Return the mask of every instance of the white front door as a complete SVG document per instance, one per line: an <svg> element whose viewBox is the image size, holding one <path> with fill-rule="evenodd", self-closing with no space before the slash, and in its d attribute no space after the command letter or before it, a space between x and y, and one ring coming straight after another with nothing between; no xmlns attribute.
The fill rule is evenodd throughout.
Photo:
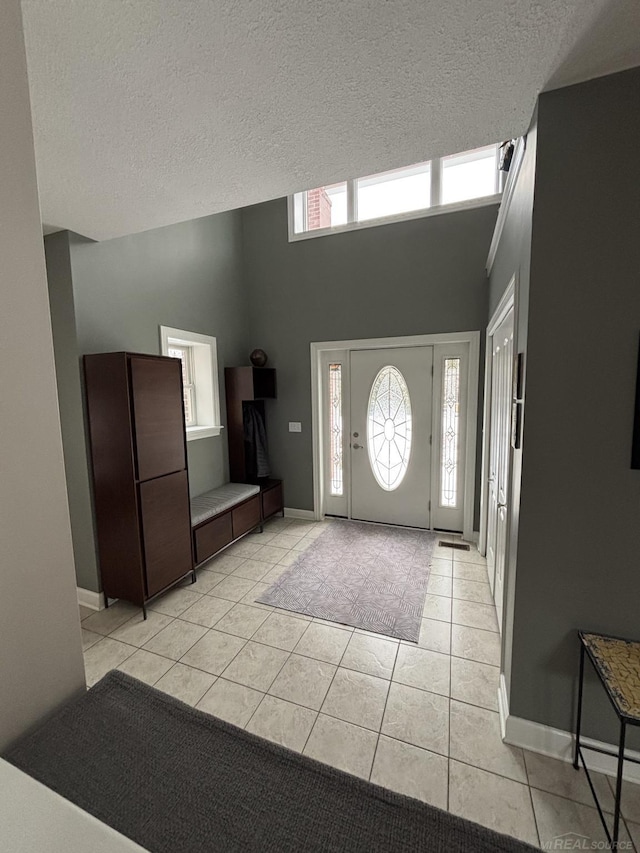
<svg viewBox="0 0 640 853"><path fill-rule="evenodd" d="M351 517L356 519L424 528L431 527L430 503L431 481L432 391L433 347L426 346L391 349L359 350L350 352L351 382L350 397Z"/></svg>
<svg viewBox="0 0 640 853"><path fill-rule="evenodd" d="M491 377L488 506L487 533L487 562L490 582L498 614L498 622L501 631L507 542L507 508L509 489L509 465L510 449L513 357L513 309L511 309L495 332L491 339L492 352Z"/></svg>

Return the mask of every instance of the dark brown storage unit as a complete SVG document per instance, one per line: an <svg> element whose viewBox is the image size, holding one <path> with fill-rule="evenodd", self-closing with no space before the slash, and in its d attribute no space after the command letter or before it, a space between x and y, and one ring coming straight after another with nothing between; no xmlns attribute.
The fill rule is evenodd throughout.
<svg viewBox="0 0 640 853"><path fill-rule="evenodd" d="M193 528L194 547L196 563L198 565L207 560L250 531L258 527L263 520L261 512L262 504L260 492L217 515L201 522Z"/></svg>
<svg viewBox="0 0 640 853"><path fill-rule="evenodd" d="M259 410L264 421L265 412L264 407L264 399L276 398L276 371L272 368L259 368L251 366L225 367L225 378L227 413L227 428L229 451L230 481L242 483L260 481L251 477L247 462L244 435L244 411L246 406L253 406Z"/></svg>
<svg viewBox="0 0 640 853"><path fill-rule="evenodd" d="M261 503L262 519L265 520L271 516L279 512L284 513L283 485L281 480L275 479L269 479L260 483L261 491L260 495Z"/></svg>
<svg viewBox="0 0 640 853"><path fill-rule="evenodd" d="M105 597L125 599L144 608L149 600L193 571L193 562L181 364L177 358L118 352L84 356L84 362L100 569Z"/></svg>
<svg viewBox="0 0 640 853"><path fill-rule="evenodd" d="M259 484L261 491L259 497L259 509L262 521L279 512L284 512L283 483L278 479L253 477L250 469L244 437L244 414L247 406L252 406L258 409L264 422L265 418L265 400L277 398L276 369L266 367L242 366L225 368L225 379L227 414L227 431L229 451L230 478L232 482ZM239 535L234 527L234 538Z"/></svg>

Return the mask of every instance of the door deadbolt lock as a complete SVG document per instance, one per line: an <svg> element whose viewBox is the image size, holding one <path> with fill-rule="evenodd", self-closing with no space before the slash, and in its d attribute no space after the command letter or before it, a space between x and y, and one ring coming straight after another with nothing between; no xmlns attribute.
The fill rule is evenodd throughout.
<svg viewBox="0 0 640 853"><path fill-rule="evenodd" d="M359 433L358 432L354 432L353 435L354 438L358 438L359 437Z"/></svg>

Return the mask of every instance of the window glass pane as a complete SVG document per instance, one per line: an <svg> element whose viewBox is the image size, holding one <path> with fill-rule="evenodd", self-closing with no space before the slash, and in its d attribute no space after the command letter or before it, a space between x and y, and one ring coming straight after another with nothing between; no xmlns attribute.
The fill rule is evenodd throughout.
<svg viewBox="0 0 640 853"><path fill-rule="evenodd" d="M491 195L497 192L497 178L496 145L442 158L442 204L448 204L470 199Z"/></svg>
<svg viewBox="0 0 640 853"><path fill-rule="evenodd" d="M181 361L182 369L183 391L185 415L185 422L187 426L195 425L195 394L192 380L191 361L191 348L187 346L180 346L169 343L167 350L167 356L174 358L179 358Z"/></svg>
<svg viewBox="0 0 640 853"><path fill-rule="evenodd" d="M305 210L306 228L300 230L312 231L347 224L347 187L346 182L339 183L309 190L305 194Z"/></svg>
<svg viewBox="0 0 640 853"><path fill-rule="evenodd" d="M334 496L341 496L343 492L343 427L342 404L342 364L329 364L329 417L330 463L330 494Z"/></svg>
<svg viewBox="0 0 640 853"><path fill-rule="evenodd" d="M406 382L402 374L396 367L389 365L382 368L375 378L370 392L367 421L367 440L369 460L376 481L386 492L398 488L405 475L410 457L412 433L412 419L410 398Z"/></svg>
<svg viewBox="0 0 640 853"><path fill-rule="evenodd" d="M430 204L430 162L406 168L398 169L358 179L356 183L358 222L427 208Z"/></svg>
<svg viewBox="0 0 640 853"><path fill-rule="evenodd" d="M459 446L460 372L460 358L445 358L443 368L442 421L441 425L442 435L441 458L441 483L440 506L451 508L457 507L457 491Z"/></svg>

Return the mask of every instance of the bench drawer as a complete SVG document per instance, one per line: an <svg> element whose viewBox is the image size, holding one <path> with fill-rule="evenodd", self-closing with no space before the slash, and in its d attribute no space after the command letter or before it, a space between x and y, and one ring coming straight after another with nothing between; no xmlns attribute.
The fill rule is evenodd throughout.
<svg viewBox="0 0 640 853"><path fill-rule="evenodd" d="M261 496L262 500L263 518L267 518L277 512L283 511L283 495L282 484L278 484L270 489L263 491Z"/></svg>
<svg viewBox="0 0 640 853"><path fill-rule="evenodd" d="M233 509L231 513L232 517L233 539L237 538L250 530L260 523L261 518L260 509L260 495L256 495L238 507Z"/></svg>
<svg viewBox="0 0 640 853"><path fill-rule="evenodd" d="M194 531L196 562L198 564L210 557L232 541L234 537L232 525L231 512L226 512L205 522Z"/></svg>

